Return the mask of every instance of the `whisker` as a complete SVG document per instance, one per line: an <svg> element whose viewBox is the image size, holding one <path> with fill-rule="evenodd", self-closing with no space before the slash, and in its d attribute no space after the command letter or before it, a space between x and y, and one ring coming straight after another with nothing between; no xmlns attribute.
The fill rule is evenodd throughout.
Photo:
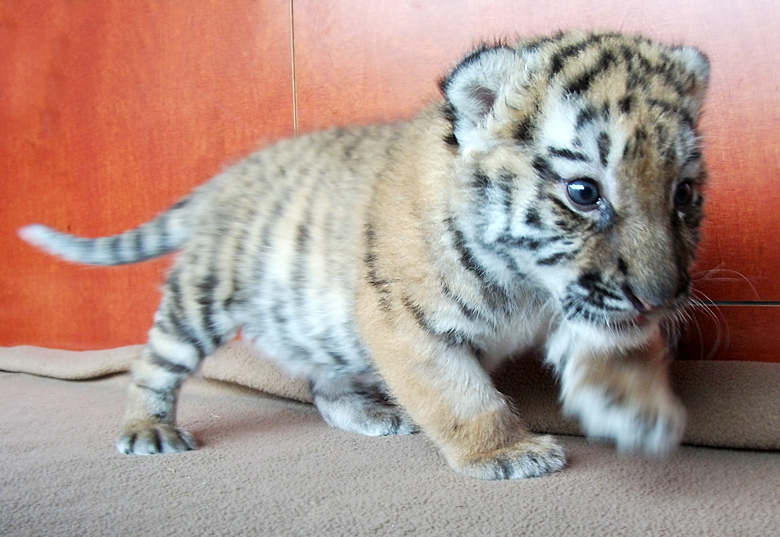
<svg viewBox="0 0 780 537"><path fill-rule="evenodd" d="M690 276L694 281L705 282L745 282L749 287L756 300L761 300L760 294L750 278L738 271L730 269L722 268L722 265L714 268L696 272ZM730 275L733 277L724 277Z"/></svg>
<svg viewBox="0 0 780 537"><path fill-rule="evenodd" d="M726 349L729 346L730 336L726 320L717 304L713 301L702 291L695 289L689 301L692 310L704 312L708 318L712 320L715 330L716 337L707 355L701 359L708 360L713 358L723 344ZM691 317L699 335L700 348L704 351L704 342L703 333L698 320L695 316L691 315ZM725 330L725 339L724 336L724 328Z"/></svg>

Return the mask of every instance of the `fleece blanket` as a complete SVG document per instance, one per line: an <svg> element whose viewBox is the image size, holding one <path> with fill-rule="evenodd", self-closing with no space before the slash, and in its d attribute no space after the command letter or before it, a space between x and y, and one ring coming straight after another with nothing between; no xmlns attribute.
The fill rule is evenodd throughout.
<svg viewBox="0 0 780 537"><path fill-rule="evenodd" d="M305 382L289 378L243 344L233 343L205 362L200 378L184 384L178 421L197 436L202 449L185 454L155 457L127 457L114 452L113 443L122 410L128 367L141 348L137 346L104 351L72 352L26 347L0 349L0 535L449 535L776 535L780 520L780 365L744 362L675 362L672 367L673 386L688 408L687 444L665 461L619 456L611 447L581 439L576 424L559 416L555 382L537 360L518 360L495 379L534 430L558 434L570 460L563 473L521 482L481 482L454 474L425 435L368 439L326 427L312 406Z"/></svg>
<svg viewBox="0 0 780 537"><path fill-rule="evenodd" d="M732 361L682 361L671 363L671 376L674 389L688 410L688 425L683 442L687 444L719 447L780 450L780 364ZM0 349L0 371L17 372L67 380L86 380L126 372L141 349L140 345L100 351L75 352L24 346ZM576 435L581 432L574 421L563 418L558 410L556 385L552 377L537 360L525 358L518 360L496 375L497 386L515 402L520 414L534 431L558 434ZM244 386L274 396L310 403L311 399L305 380L290 377L278 369L275 364L237 340L227 345L202 363L201 377Z"/></svg>

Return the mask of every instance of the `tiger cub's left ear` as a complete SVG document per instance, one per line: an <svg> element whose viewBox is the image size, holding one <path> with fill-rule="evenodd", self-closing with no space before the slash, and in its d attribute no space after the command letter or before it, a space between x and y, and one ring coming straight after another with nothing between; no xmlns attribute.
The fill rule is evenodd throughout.
<svg viewBox="0 0 780 537"><path fill-rule="evenodd" d="M680 46L671 49L671 53L674 58L681 63L684 68L689 75L687 91L690 100L688 108L694 119L697 118L700 112L709 82L710 72L710 63L706 55L694 47Z"/></svg>
<svg viewBox="0 0 780 537"><path fill-rule="evenodd" d="M490 137L486 131L487 119L493 110L496 102L507 88L523 70L523 62L514 49L504 46L483 46L464 58L440 83L440 87L451 108L454 134L458 144L463 151L482 148Z"/></svg>

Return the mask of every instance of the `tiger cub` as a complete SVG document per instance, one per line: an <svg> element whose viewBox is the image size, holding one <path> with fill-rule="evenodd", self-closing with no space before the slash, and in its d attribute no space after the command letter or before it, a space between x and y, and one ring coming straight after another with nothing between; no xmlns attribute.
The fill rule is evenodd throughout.
<svg viewBox="0 0 780 537"><path fill-rule="evenodd" d="M705 173L696 125L708 80L709 60L695 48L662 46L644 38L610 33L567 32L508 45L481 46L465 57L440 83L443 98L406 123L330 130L287 140L262 150L210 180L154 220L119 235L92 239L74 237L37 224L21 229L23 239L73 262L108 265L138 262L179 250L143 353L133 367L126 412L117 447L121 453L148 454L188 451L197 447L193 437L175 424L178 389L206 357L238 333L289 370L308 379L315 406L330 426L365 435L409 434L421 428L437 445L454 470L482 479L521 479L557 471L566 464L563 451L552 437L532 435L491 381L490 374L509 357L540 350L559 379L563 411L578 418L588 436L612 440L619 450L663 457L681 441L685 413L668 386L663 324L681 318L691 290L689 271L699 240Z"/></svg>

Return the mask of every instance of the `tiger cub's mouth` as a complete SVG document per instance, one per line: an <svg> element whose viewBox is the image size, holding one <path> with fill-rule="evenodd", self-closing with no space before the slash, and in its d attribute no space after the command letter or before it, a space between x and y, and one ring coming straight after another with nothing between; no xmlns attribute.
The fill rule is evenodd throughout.
<svg viewBox="0 0 780 537"><path fill-rule="evenodd" d="M642 314L639 314L632 318L615 320L606 319L604 324L608 329L618 332L625 332L645 328L655 322Z"/></svg>

